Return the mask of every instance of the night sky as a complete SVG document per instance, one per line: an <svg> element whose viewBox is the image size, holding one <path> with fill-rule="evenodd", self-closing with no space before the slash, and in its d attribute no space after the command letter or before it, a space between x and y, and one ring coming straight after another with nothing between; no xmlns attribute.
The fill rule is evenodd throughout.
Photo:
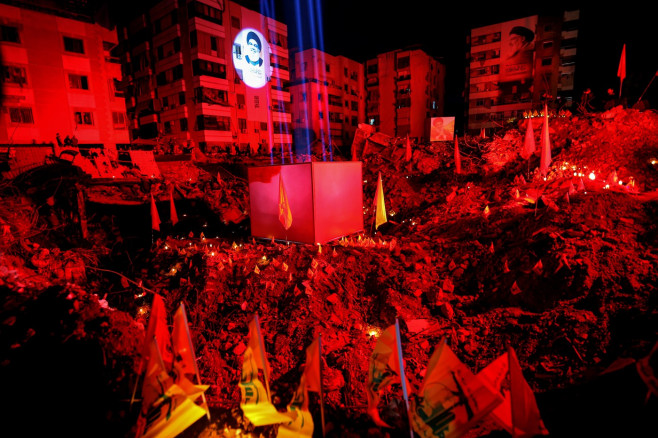
<svg viewBox="0 0 658 438"><path fill-rule="evenodd" d="M337 0L311 1L312 5L321 4L321 10L324 50L333 55L342 55L362 62L384 52L418 44L428 53L444 60L447 68L446 98L446 114L461 115L465 65L466 37L473 28L538 14L547 14L576 9L580 10L579 35L575 82L575 96L579 97L584 89L591 88L595 96L603 98L608 88L619 89L619 81L616 75L623 44L627 44L627 75L622 93L627 96L630 104L635 103L658 69L658 35L655 17L645 6L623 1L623 6L585 5L580 2L528 2L521 6L514 2L490 2L483 5L476 2L455 1L447 2L407 1L397 4ZM319 37L313 44L311 18L318 15L308 7L309 2L297 0L277 1L276 18L289 24L289 48L297 46L306 47L319 46ZM645 96L654 108L658 107L658 80L654 80ZM300 45L294 12L296 4L301 4L300 15L305 17Z"/></svg>
<svg viewBox="0 0 658 438"><path fill-rule="evenodd" d="M658 70L658 33L655 29L658 23L648 5L633 1L626 1L610 6L599 3L576 1L488 2L470 2L455 0L449 2L409 0L395 4L357 0L243 0L238 2L248 8L260 12L288 25L289 47L316 47L334 55L342 55L360 62L373 58L379 53L419 45L430 55L443 59L447 68L446 91L446 115L462 115L463 108L466 38L472 28L516 19L532 15L558 14L565 10L580 9L580 18L574 94L577 99L587 87L593 91L596 105L605 96L607 88L619 89L619 81L616 75L623 44L627 44L627 76L622 90L630 105L635 103ZM129 0L115 0L109 3L119 17L128 15L134 8ZM652 108L658 108L658 80L654 80L644 96ZM297 26L298 16L302 25Z"/></svg>

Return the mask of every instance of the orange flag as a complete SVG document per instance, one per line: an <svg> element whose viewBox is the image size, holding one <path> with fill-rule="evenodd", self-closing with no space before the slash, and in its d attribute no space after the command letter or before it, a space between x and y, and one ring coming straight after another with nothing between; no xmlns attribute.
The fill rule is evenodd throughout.
<svg viewBox="0 0 658 438"><path fill-rule="evenodd" d="M617 76L620 78L620 87L619 96L621 99L622 91L622 84L626 76L626 46L624 43L622 51L618 68Z"/></svg>
<svg viewBox="0 0 658 438"><path fill-rule="evenodd" d="M173 191L174 190L170 191L170 218L172 225L174 225L179 221L176 210L173 197Z"/></svg>
<svg viewBox="0 0 658 438"><path fill-rule="evenodd" d="M385 203L383 191L383 187L381 175L380 171L378 177L378 182L374 201L376 210L375 215L375 230L381 225L387 222Z"/></svg>
<svg viewBox="0 0 658 438"><path fill-rule="evenodd" d="M455 144L454 154L455 164L455 172L456 174L460 174L462 173L461 162L461 158L459 150L458 137L456 134L454 138Z"/></svg>
<svg viewBox="0 0 658 438"><path fill-rule="evenodd" d="M156 205L154 199L153 194L151 194L151 209L152 225L152 229L158 231L160 231L160 223L161 223Z"/></svg>
<svg viewBox="0 0 658 438"><path fill-rule="evenodd" d="M407 133L406 146L405 161L408 162L412 159L412 153L410 139L408 134Z"/></svg>
<svg viewBox="0 0 658 438"><path fill-rule="evenodd" d="M279 219L284 228L287 230L290 228L293 220L284 185L282 176L280 173L279 178Z"/></svg>
<svg viewBox="0 0 658 438"><path fill-rule="evenodd" d="M200 385L201 381L195 357L194 348L190 334L184 305L182 302L179 308L174 315L174 319L172 335L173 353L173 367L176 372L176 379L175 383L179 384L183 378L190 378L194 376L196 383ZM203 402L202 406L206 411L207 418L210 420L210 413L206 401L205 394L201 394Z"/></svg>
<svg viewBox="0 0 658 438"><path fill-rule="evenodd" d="M142 436L147 426L147 421L148 414L155 402L162 397L171 386L173 382L167 371L167 368L163 361L158 344L160 340L157 336L150 339L145 346L147 350L147 361L146 372L142 387L142 400L141 409L137 423L137 430L136 437Z"/></svg>
<svg viewBox="0 0 658 438"><path fill-rule="evenodd" d="M534 131L532 123L532 118L528 118L528 123L527 127L524 141L524 145L523 158L527 159L531 157L536 151Z"/></svg>
<svg viewBox="0 0 658 438"><path fill-rule="evenodd" d="M550 165L552 161L551 154L551 150L549 134L549 129L548 114L547 105L545 105L544 114L544 121L541 134L542 146L540 165L540 170L541 174L545 176L547 173Z"/></svg>
<svg viewBox="0 0 658 438"><path fill-rule="evenodd" d="M158 348L166 367L169 369L173 361L173 357L171 343L171 336L167 325L166 316L166 308L162 296L158 294L154 294L143 350L142 369L144 363L148 363L150 359L151 345L152 338L157 338Z"/></svg>

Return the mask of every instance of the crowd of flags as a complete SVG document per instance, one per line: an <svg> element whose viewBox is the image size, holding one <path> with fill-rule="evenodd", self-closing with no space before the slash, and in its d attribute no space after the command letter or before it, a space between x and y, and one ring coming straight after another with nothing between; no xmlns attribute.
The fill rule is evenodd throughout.
<svg viewBox="0 0 658 438"><path fill-rule="evenodd" d="M142 357L139 368L139 376L144 375L141 387L141 405L136 428L136 438L172 437L177 435L205 415L210 421L210 412L205 396L208 385L202 385L197 365L184 304L182 302L173 317L173 330L169 332L166 309L163 298L159 294L154 294L152 306L143 347ZM138 385L136 381L133 393L133 402Z"/></svg>
<svg viewBox="0 0 658 438"><path fill-rule="evenodd" d="M378 339L370 360L367 386L368 394L368 412L375 424L385 427L386 423L381 420L378 410L378 404L381 392L392 383L401 383L410 425L419 436L426 438L435 437L452 438L461 436L486 417L491 418L514 437L529 437L548 434L540 415L533 392L524 377L515 353L512 347L476 375L452 352L445 339L440 341L429 360L422 385L418 391L412 390L405 376L398 320L394 325L388 327ZM410 431L411 438L415 435Z"/></svg>
<svg viewBox="0 0 658 438"><path fill-rule="evenodd" d="M410 385L406 377L398 319L378 337L370 358L366 385L367 413L376 425L383 428L392 427L380 418L379 409L382 393L392 384L401 384L410 437L435 437L452 438L461 436L485 417L491 418L514 437L527 437L548 434L540 415L533 392L524 377L515 352L511 347L476 375L450 350L445 338L439 342L429 360L422 385L417 391ZM210 421L210 411L204 394L209 386L201 384L184 304L180 304L173 317L173 328L170 333L163 298L154 293L139 370L144 374L141 390L141 406L136 427L135 438L175 437L205 415ZM239 385L241 394L240 407L245 418L255 426L278 425L277 438L312 437L315 425L309 409L309 392L319 393L322 435L325 430L324 399L322 385L322 338L318 335L307 348L305 362L299 383L285 412L279 412L272 402L270 384L271 368L268 361L258 316L256 313L249 323L249 339L243 354ZM133 402L138 385L136 381Z"/></svg>

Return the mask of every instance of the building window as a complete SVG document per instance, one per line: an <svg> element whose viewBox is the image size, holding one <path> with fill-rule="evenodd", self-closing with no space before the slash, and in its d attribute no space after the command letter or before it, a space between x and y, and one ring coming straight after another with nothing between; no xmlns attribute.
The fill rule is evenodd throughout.
<svg viewBox="0 0 658 438"><path fill-rule="evenodd" d="M255 108L259 108L260 107L259 96L254 96L254 106Z"/></svg>
<svg viewBox="0 0 658 438"><path fill-rule="evenodd" d="M31 108L9 108L10 117L11 123L18 124L34 124L33 114Z"/></svg>
<svg viewBox="0 0 658 438"><path fill-rule="evenodd" d="M232 27L236 29L240 29L241 27L240 20L238 17L232 16L231 19L231 23Z"/></svg>
<svg viewBox="0 0 658 438"><path fill-rule="evenodd" d="M322 121L323 117L323 112L319 112L319 119L321 119Z"/></svg>
<svg viewBox="0 0 658 438"><path fill-rule="evenodd" d="M67 37L63 37L64 43L64 51L82 54L85 54L84 49L83 40L75 38Z"/></svg>
<svg viewBox="0 0 658 438"><path fill-rule="evenodd" d="M125 114L121 112L112 112L113 126L116 129L126 129L127 124L127 120Z"/></svg>
<svg viewBox="0 0 658 438"><path fill-rule="evenodd" d="M410 58L409 56L405 56L405 57L398 58L397 63L397 68L399 69L408 68L410 64Z"/></svg>
<svg viewBox="0 0 658 438"><path fill-rule="evenodd" d="M179 105L185 105L186 101L185 94L185 92L180 92L179 95Z"/></svg>
<svg viewBox="0 0 658 438"><path fill-rule="evenodd" d="M352 116L351 119L351 126L356 127L358 126L358 120L357 116Z"/></svg>
<svg viewBox="0 0 658 438"><path fill-rule="evenodd" d="M195 30L191 32L190 33L190 47L193 48L197 46L198 44L198 40L197 31Z"/></svg>
<svg viewBox="0 0 658 438"><path fill-rule="evenodd" d="M197 17L205 19L209 21L217 24L222 25L222 11L197 1L193 1L188 3L188 15L190 18Z"/></svg>
<svg viewBox="0 0 658 438"><path fill-rule="evenodd" d="M543 48L546 49L551 48L553 45L553 41L544 41L543 44Z"/></svg>
<svg viewBox="0 0 658 438"><path fill-rule="evenodd" d="M1 30L0 37L0 41L6 42L17 43L21 43L18 28L19 27L3 25L0 26Z"/></svg>
<svg viewBox="0 0 658 438"><path fill-rule="evenodd" d="M215 53L218 49L217 37L212 37L211 35L210 40L211 51L215 51Z"/></svg>
<svg viewBox="0 0 658 438"><path fill-rule="evenodd" d="M346 66L344 69L344 76L347 77L348 77L348 70Z"/></svg>
<svg viewBox="0 0 658 438"><path fill-rule="evenodd" d="M261 122L260 125L260 130L262 131L266 131L268 130L268 126L267 122Z"/></svg>
<svg viewBox="0 0 658 438"><path fill-rule="evenodd" d="M328 74L331 70L330 69L330 64L326 64L326 71Z"/></svg>
<svg viewBox="0 0 658 438"><path fill-rule="evenodd" d="M239 118L238 120L239 128L241 133L246 133L247 129L247 126L246 119Z"/></svg>
<svg viewBox="0 0 658 438"><path fill-rule="evenodd" d="M552 63L552 58L548 57L550 58L546 58L542 59L542 61L541 65L544 66L550 66Z"/></svg>
<svg viewBox="0 0 658 438"><path fill-rule="evenodd" d="M188 131L188 122L187 118L182 118L180 119L179 120L180 126L180 130L181 132L185 132Z"/></svg>
<svg viewBox="0 0 658 438"><path fill-rule="evenodd" d="M88 81L88 77L84 75L73 74L69 74L69 85L71 89L89 90Z"/></svg>
<svg viewBox="0 0 658 438"><path fill-rule="evenodd" d="M169 101L168 96L164 96L162 99L162 103L163 109L168 109L169 107Z"/></svg>
<svg viewBox="0 0 658 438"><path fill-rule="evenodd" d="M12 84L16 84L22 86L27 84L27 80L26 71L25 67L2 65L1 70L2 73L0 79L3 83Z"/></svg>
<svg viewBox="0 0 658 438"><path fill-rule="evenodd" d="M201 115L197 115L197 130L207 130L226 131L230 131L230 117L221 116Z"/></svg>
<svg viewBox="0 0 658 438"><path fill-rule="evenodd" d="M75 113L74 111L74 116L75 124L79 126L81 125L84 126L92 126L94 125L93 118L93 114L92 112L82 111L76 111Z"/></svg>
<svg viewBox="0 0 658 438"><path fill-rule="evenodd" d="M170 121L166 121L165 123L164 121L164 133L167 134L171 134L172 132L171 126L171 122Z"/></svg>

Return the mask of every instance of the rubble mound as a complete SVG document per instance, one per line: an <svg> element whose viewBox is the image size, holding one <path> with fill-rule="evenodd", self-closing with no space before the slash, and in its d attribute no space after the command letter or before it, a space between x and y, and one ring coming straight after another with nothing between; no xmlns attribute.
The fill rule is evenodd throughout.
<svg viewBox="0 0 658 438"><path fill-rule="evenodd" d="M547 429L555 434L608 432L647 427L656 397L645 403L647 387L635 372L635 361L647 356L658 339L658 307L655 274L658 264L658 240L655 154L658 147L657 113L617 108L601 114L550 119L553 162L545 176L538 172L539 156L522 159L524 124L487 138L459 138L463 172L455 174L454 143L413 144L412 159L404 160L406 140L380 137L363 151L364 232L318 246L251 239L247 232L215 237L199 230L179 238L154 232L152 246L123 255L121 236L113 233L109 220L89 221L91 248L71 247L54 252L55 231L44 226L43 208L6 189L1 201L16 207L0 211L3 239L0 245L0 285L3 289L2 342L8 354L2 364L3 375L24 375L22 365L63 351L75 358L83 357L102 378L105 401L87 412L116 436L130 435L138 410L129 404L137 378L146 322L154 292L163 296L169 314L185 302L202 382L211 386L207 394L214 420L200 420L181 436L236 436L243 433L274 437L277 426L255 427L245 421L239 409L241 365L251 318L258 313L271 370L270 379L274 405L283 411L299 382L306 348L318 335L322 335L323 384L328 436L396 436L408 433L398 385L384 391L380 416L395 428L389 432L375 428L365 411L369 360L379 333L399 319L406 374L413 389L421 387L429 357L440 340L446 338L455 354L474 372L478 372L512 345L538 402ZM388 222L374 229L372 204L379 172L383 180ZM204 194L230 187L230 197L220 198L227 206L248 196L245 183L210 181ZM48 266L62 266L64 250L85 275L51 275ZM626 416L600 422L600 413L621 402ZM498 426L486 422L468 436L499 436ZM83 392L75 372L67 372L73 399ZM319 431L319 406L313 393L311 409ZM578 427L567 424L581 406ZM32 217L19 213L31 208L36 212ZM51 384L41 378L39 392Z"/></svg>

